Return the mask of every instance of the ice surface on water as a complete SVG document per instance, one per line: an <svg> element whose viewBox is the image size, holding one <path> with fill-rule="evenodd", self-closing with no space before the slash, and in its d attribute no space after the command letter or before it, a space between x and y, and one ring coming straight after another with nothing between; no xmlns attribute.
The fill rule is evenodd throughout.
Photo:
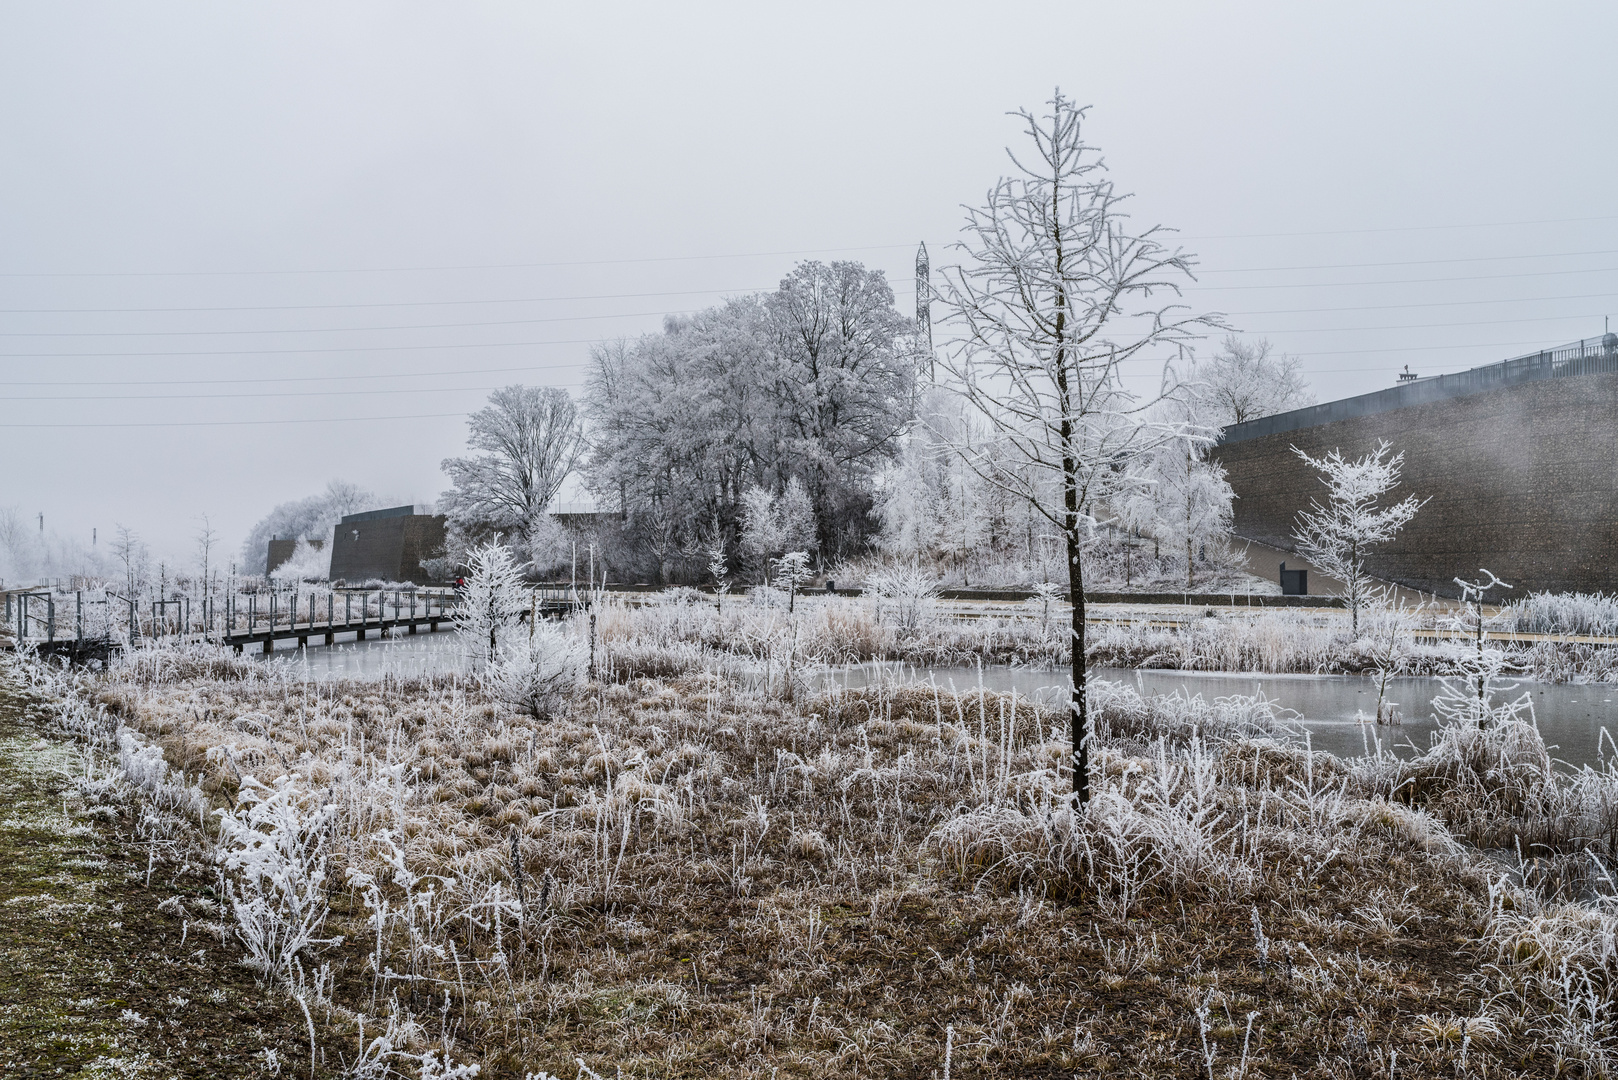
<svg viewBox="0 0 1618 1080"><path fill-rule="evenodd" d="M1439 690L1437 679L1407 677L1389 680L1388 699L1398 704L1406 719L1400 727L1381 727L1357 722L1356 714L1374 715L1377 693L1375 681L1367 677L1208 673L1104 668L1095 672L1096 677L1125 682L1148 694L1184 693L1209 698L1260 693L1302 716L1314 747L1344 756L1361 754L1374 736L1408 757L1411 745L1424 750L1435 726L1429 703ZM457 634L443 632L308 648L279 648L273 655L299 666L296 673L314 680L433 674L468 670ZM1605 708L1614 702L1589 685L1524 683L1508 697L1530 692L1538 725L1554 756L1574 767L1599 763L1601 728L1618 733L1618 711ZM883 677L899 677L964 690L978 686L977 667L921 669L892 665L839 668L827 678L852 686L864 685ZM1056 702L1067 693L1066 672L989 666L982 670L983 685L990 690L1016 692Z"/></svg>
<svg viewBox="0 0 1618 1080"><path fill-rule="evenodd" d="M1374 716L1378 686L1370 677L1208 673L1179 670L1094 669L1091 676L1126 683L1146 694L1181 693L1209 698L1260 693L1302 716L1313 747L1343 756L1360 755L1375 737L1404 757L1429 747L1429 735L1437 728L1429 704L1440 688L1438 679L1409 677L1390 679L1386 697L1398 705L1406 720L1397 728L1358 723L1356 715ZM1587 764L1599 766L1602 727L1618 736L1618 710L1605 709L1611 698L1593 702L1591 685L1525 683L1503 696L1508 700L1529 692L1541 734L1552 747L1552 755L1574 768ZM832 677L851 686L865 685L881 677L901 677L963 690L978 686L979 673L976 667L922 669L867 665L837 671ZM993 691L1015 691L1052 702L1065 698L1069 685L1066 672L986 666L981 673L984 687Z"/></svg>
<svg viewBox="0 0 1618 1080"><path fill-rule="evenodd" d="M294 664L294 675L320 681L348 678L373 678L385 675L407 677L467 670L458 634L440 631L436 633L404 635L389 639L372 639L362 642L341 642L331 646L315 645L300 650L288 643L271 654L274 659Z"/></svg>

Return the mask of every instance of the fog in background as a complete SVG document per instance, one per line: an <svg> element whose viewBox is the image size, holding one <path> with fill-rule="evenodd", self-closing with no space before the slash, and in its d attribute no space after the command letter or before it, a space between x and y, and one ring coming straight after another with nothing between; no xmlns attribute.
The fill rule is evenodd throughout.
<svg viewBox="0 0 1618 1080"><path fill-rule="evenodd" d="M1007 109L1040 106L1055 85L1095 107L1089 127L1141 221L1176 226L1203 266L1192 302L1298 356L1322 401L1391 384L1402 366L1434 375L1601 333L1603 314L1618 314L1618 219L1612 59L1618 16L1612 4L1219 4L602 5L516 4L12 4L0 9L0 501L64 537L107 540L117 522L136 528L159 556L184 557L206 512L231 553L268 508L345 477L392 503L431 501L447 485L438 462L464 449L464 415L505 382L580 386L591 341L655 329L663 316L772 286L800 259L855 259L888 272L902 311L913 311L912 258L919 240L944 264L963 214L1006 168L1003 148L1019 136Z"/></svg>

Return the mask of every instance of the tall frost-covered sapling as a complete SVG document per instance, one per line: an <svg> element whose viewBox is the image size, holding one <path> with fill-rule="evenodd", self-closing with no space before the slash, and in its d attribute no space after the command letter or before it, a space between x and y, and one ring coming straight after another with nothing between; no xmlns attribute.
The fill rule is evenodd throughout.
<svg viewBox="0 0 1618 1080"><path fill-rule="evenodd" d="M769 583L770 560L783 550L785 535L775 498L769 490L755 484L744 493L742 501L742 527L741 546L744 554L763 570L764 585Z"/></svg>
<svg viewBox="0 0 1618 1080"><path fill-rule="evenodd" d="M1300 553L1314 562L1321 572L1342 582L1350 609L1353 633L1358 637L1360 610L1370 599L1377 584L1365 569L1365 558L1377 546L1393 539L1427 501L1412 495L1396 503L1384 504L1389 493L1398 486L1404 454L1388 455L1391 446L1384 440L1370 453L1356 460L1345 459L1337 448L1317 458L1293 446L1294 452L1307 464L1322 473L1321 482L1328 488L1325 504L1311 498L1309 509L1298 514L1298 528L1294 536Z"/></svg>
<svg viewBox="0 0 1618 1080"><path fill-rule="evenodd" d="M775 575L778 581L785 579L789 593L789 613L794 610L796 593L801 585L809 580L809 555L803 551L791 551L775 561Z"/></svg>
<svg viewBox="0 0 1618 1080"><path fill-rule="evenodd" d="M791 477L776 504L781 530L780 544L786 551L802 552L810 556L819 549L818 531L813 503L802 481L797 477Z"/></svg>
<svg viewBox="0 0 1618 1080"><path fill-rule="evenodd" d="M465 587L456 621L463 635L464 647L476 672L498 659L503 642L519 621L524 602L520 573L511 550L500 543L491 543L475 549L469 555Z"/></svg>
<svg viewBox="0 0 1618 1080"><path fill-rule="evenodd" d="M703 552L707 558L707 569L714 582L716 595L716 613L722 614L723 599L729 588L728 577L729 567L724 533L716 520L712 531L703 542Z"/></svg>
<svg viewBox="0 0 1618 1080"><path fill-rule="evenodd" d="M1517 681L1506 676L1509 659L1503 651L1488 646L1483 602L1487 593L1512 587L1484 568L1478 580L1453 579L1461 589L1462 608L1449 620L1451 631L1471 639L1471 647L1458 658L1456 675L1441 677L1442 689L1431 704L1441 719L1487 727L1496 719L1514 719L1531 710L1531 699L1525 694L1503 705L1496 705L1497 697L1518 687Z"/></svg>
<svg viewBox="0 0 1618 1080"><path fill-rule="evenodd" d="M1015 173L996 182L983 207L968 210L963 266L946 272L941 298L955 332L941 362L954 388L986 419L992 434L983 447L956 447L979 474L1032 506L1055 525L1065 546L1072 613L1070 722L1076 797L1088 802L1089 780L1083 554L1093 538L1093 507L1114 497L1126 480L1116 464L1178 433L1146 418L1146 410L1167 396L1170 367L1217 318L1194 315L1178 302L1181 288L1193 281L1191 255L1166 245L1169 238L1161 227L1134 228L1098 152L1080 133L1086 111L1057 91L1044 117L1021 110L1027 151L1010 153ZM1137 394L1139 364L1163 363L1165 386L1156 393ZM984 450L1001 446L1007 468L994 468Z"/></svg>

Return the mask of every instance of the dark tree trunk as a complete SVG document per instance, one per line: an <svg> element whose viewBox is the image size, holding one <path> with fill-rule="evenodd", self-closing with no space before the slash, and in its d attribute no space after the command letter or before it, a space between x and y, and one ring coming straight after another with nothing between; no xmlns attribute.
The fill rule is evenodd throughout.
<svg viewBox="0 0 1618 1080"><path fill-rule="evenodd" d="M1070 667L1072 686L1070 701L1070 724L1075 773L1074 778L1074 791L1080 804L1088 802L1090 796L1088 758L1087 661L1085 643L1086 623L1081 554L1082 550L1075 522L1068 531L1067 542L1070 593L1072 604L1071 637L1072 653Z"/></svg>

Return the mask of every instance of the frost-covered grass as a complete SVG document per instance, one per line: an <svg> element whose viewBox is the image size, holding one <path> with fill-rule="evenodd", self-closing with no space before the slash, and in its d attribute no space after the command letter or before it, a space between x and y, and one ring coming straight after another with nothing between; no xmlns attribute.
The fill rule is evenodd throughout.
<svg viewBox="0 0 1618 1080"><path fill-rule="evenodd" d="M1565 594L1533 593L1523 601L1506 606L1501 613L1501 620L1507 629L1526 632L1575 635L1618 636L1618 596L1576 593Z"/></svg>
<svg viewBox="0 0 1618 1080"><path fill-rule="evenodd" d="M814 693L781 649L832 648L837 608L799 608L798 630L772 628L770 611L712 612L711 604L597 611L597 676L541 719L462 678L311 684L232 674L229 658L181 655L113 669L68 722L125 748L126 769L180 828L206 799L207 843L224 864L242 951L370 1060L412 1075L442 1075L442 1059L482 1065L482 1076L576 1075L575 1058L602 1076L941 1075L947 1049L954 1075L1438 1075L1534 1076L1611 1071L1618 970L1609 902L1618 773L1557 776L1533 727L1515 720L1443 729L1427 755L1344 761L1278 740L1286 720L1264 699L1143 698L1126 687L1096 688L1095 798L1082 809L1070 804L1064 719L1016 696L899 684ZM711 618L752 646L723 651L703 636Z"/></svg>
<svg viewBox="0 0 1618 1080"><path fill-rule="evenodd" d="M1059 603L1031 599L1012 611L998 609L965 618L926 596L799 597L790 616L783 596L728 597L720 604L695 590L676 590L635 605L607 596L598 607L604 671L663 676L710 668L755 668L774 677L812 665L836 666L886 660L925 666L969 665L977 662L1061 668L1069 663L1068 610ZM1389 649L1379 613L1363 613L1361 636L1351 634L1348 612L1332 609L1164 609L1181 625L1169 626L1146 609L1097 608L1086 638L1091 665L1288 674L1365 673L1387 664L1396 675L1443 675L1461 671L1469 647L1462 640L1417 640L1408 625L1396 632ZM1509 669L1539 681L1618 681L1618 648L1568 642L1544 641L1505 647Z"/></svg>

